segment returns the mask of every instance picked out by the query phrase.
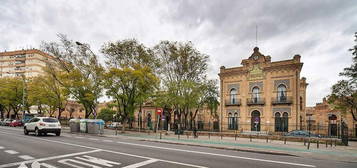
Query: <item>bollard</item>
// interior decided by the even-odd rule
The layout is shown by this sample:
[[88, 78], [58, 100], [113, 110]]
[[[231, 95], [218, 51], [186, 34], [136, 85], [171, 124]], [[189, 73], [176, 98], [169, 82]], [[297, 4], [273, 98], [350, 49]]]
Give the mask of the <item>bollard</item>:
[[160, 139], [162, 139], [162, 132], [160, 130]]
[[319, 148], [319, 138], [317, 141], [317, 148]]
[[221, 141], [223, 138], [223, 134], [221, 132]]
[[208, 133], [208, 137], [210, 140], [210, 133]]
[[336, 147], [337, 140], [335, 138], [334, 146]]
[[266, 136], [266, 143], [268, 143], [268, 136]]
[[237, 139], [237, 134], [235, 134], [235, 142]]
[[328, 142], [329, 141], [325, 140], [326, 148], [328, 147]]
[[286, 144], [286, 138], [284, 138], [284, 144]]
[[178, 133], [178, 140], [180, 140], [180, 133]]
[[186, 136], [187, 134], [187, 139], [189, 139], [189, 134], [187, 132]]
[[308, 143], [307, 149], [311, 148], [310, 147], [310, 140], [309, 138]]
[[306, 138], [304, 138], [304, 146], [306, 146]]
[[250, 142], [252, 142], [252, 136], [250, 134]]

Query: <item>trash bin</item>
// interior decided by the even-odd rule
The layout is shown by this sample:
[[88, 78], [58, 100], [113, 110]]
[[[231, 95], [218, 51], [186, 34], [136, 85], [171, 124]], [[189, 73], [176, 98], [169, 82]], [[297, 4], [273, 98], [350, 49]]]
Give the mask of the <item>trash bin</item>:
[[80, 122], [80, 132], [83, 133], [88, 133], [88, 126], [87, 125], [88, 119], [81, 119]]
[[104, 121], [100, 119], [96, 119], [94, 120], [88, 120], [87, 123], [88, 133], [93, 134], [103, 134], [104, 132]]
[[73, 133], [80, 132], [80, 119], [71, 119], [69, 120], [70, 132]]

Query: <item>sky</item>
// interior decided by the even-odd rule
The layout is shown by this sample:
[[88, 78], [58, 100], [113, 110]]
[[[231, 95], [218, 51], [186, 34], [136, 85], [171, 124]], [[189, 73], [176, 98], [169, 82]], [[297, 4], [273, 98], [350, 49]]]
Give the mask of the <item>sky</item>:
[[[230, 0], [133, 0], [89, 0], [0, 0], [0, 51], [33, 48], [39, 48], [42, 41], [58, 41], [57, 33], [65, 34], [71, 39], [90, 44], [94, 52], [103, 58], [99, 50], [104, 43], [131, 38], [135, 38], [150, 48], [162, 40], [180, 41], [184, 42], [191, 41], [199, 51], [210, 56], [208, 74], [211, 79], [218, 79], [219, 66], [231, 67], [240, 66], [241, 61], [251, 55], [256, 44], [264, 55], [270, 55], [273, 61], [292, 59], [295, 54], [301, 54], [304, 65], [300, 76], [306, 77], [309, 84], [307, 90], [307, 105], [312, 106], [330, 93], [331, 86], [342, 78], [337, 74], [352, 63], [352, 54], [347, 50], [354, 45], [354, 32], [357, 32], [357, 0], [252, 0], [248, 1]], [[258, 34], [256, 42], [256, 25]]]

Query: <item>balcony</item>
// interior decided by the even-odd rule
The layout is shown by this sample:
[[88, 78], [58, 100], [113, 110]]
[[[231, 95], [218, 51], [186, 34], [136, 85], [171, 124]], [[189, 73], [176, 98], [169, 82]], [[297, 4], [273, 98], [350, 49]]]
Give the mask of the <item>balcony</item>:
[[240, 106], [241, 104], [241, 100], [236, 98], [234, 99], [226, 99], [225, 102], [225, 106]]
[[263, 98], [248, 98], [247, 100], [247, 104], [248, 106], [253, 105], [264, 105], [265, 103], [265, 99]]
[[277, 97], [272, 99], [272, 103], [273, 105], [286, 104], [292, 104], [292, 97], [290, 96], [279, 96], [281, 97]]

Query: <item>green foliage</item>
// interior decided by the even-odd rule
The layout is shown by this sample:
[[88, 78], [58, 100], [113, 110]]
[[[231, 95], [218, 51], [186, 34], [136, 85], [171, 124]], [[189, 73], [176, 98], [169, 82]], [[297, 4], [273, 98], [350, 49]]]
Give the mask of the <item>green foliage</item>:
[[357, 121], [357, 31], [355, 34], [355, 41], [356, 43], [353, 48], [348, 51], [352, 52], [353, 59], [352, 64], [350, 67], [345, 68], [343, 72], [339, 74], [347, 78], [347, 80], [342, 80], [338, 81], [335, 85], [332, 86], [332, 92], [330, 96], [329, 94], [329, 103], [333, 105], [335, 109], [341, 110], [343, 112], [350, 112], [350, 113], [355, 121]]
[[98, 116], [97, 115], [97, 119], [101, 119], [105, 121], [105, 122], [112, 121], [113, 119], [113, 117], [116, 113], [117, 112], [109, 108], [105, 108], [101, 109], [101, 110]]
[[0, 103], [5, 111], [7, 112], [7, 118], [11, 117], [9, 112], [13, 112], [13, 114], [17, 117], [18, 112], [20, 111], [22, 107], [23, 93], [25, 85], [24, 84], [24, 79], [20, 77], [15, 77], [17, 78], [0, 78], [0, 84], [1, 82], [0, 89]]
[[98, 60], [96, 55], [90, 50], [90, 46], [86, 44], [82, 44], [77, 42], [73, 42], [72, 40], [68, 40], [66, 36], [59, 34], [60, 43], [53, 42], [47, 43], [43, 43], [42, 47], [44, 51], [52, 55], [56, 58], [56, 61], [54, 62], [49, 61], [47, 66], [48, 70], [47, 72], [51, 75], [63, 86], [73, 99], [75, 99], [84, 106], [85, 111], [86, 115], [85, 114], [86, 119], [89, 115], [96, 113], [96, 107], [99, 102], [98, 101], [102, 94], [103, 88], [102, 86], [103, 82], [103, 78], [104, 68], [100, 64]]

